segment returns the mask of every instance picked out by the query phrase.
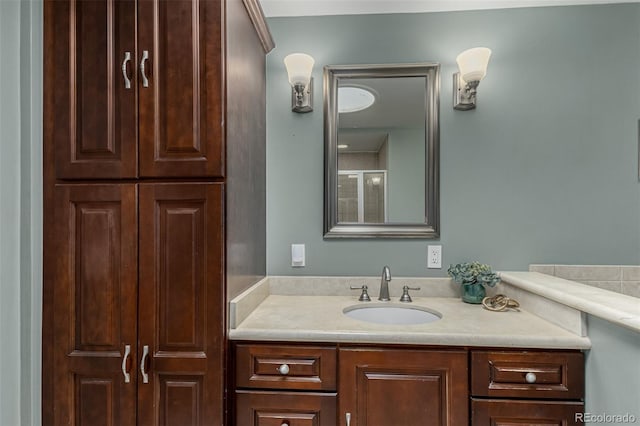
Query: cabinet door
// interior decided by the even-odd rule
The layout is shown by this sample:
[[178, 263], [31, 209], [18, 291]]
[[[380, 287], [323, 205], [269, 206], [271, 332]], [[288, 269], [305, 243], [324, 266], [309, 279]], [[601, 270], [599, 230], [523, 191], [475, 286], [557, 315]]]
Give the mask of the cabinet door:
[[580, 402], [550, 401], [496, 400], [488, 400], [472, 399], [472, 426], [507, 426], [522, 425], [551, 426], [573, 426], [583, 424], [584, 410], [584, 404]]
[[331, 393], [293, 392], [253, 391], [236, 391], [236, 426], [336, 426], [336, 393]]
[[141, 374], [139, 378], [139, 425], [187, 426], [192, 425], [222, 425], [223, 389], [224, 300], [223, 283], [223, 184], [140, 184], [140, 227], [139, 336], [138, 359], [143, 358], [145, 346], [149, 353], [144, 364], [148, 379]]
[[138, 61], [145, 66], [139, 77], [140, 175], [145, 176], [173, 176], [180, 177], [223, 176], [223, 120], [221, 18], [222, 0], [138, 0]]
[[[57, 261], [53, 277], [53, 301], [45, 301], [53, 306], [53, 371], [42, 374], [53, 374], [54, 425], [114, 426], [134, 425], [136, 421], [136, 370], [135, 361], [136, 345], [137, 235], [136, 190], [134, 185], [62, 185], [55, 188], [54, 229], [52, 238], [45, 241], [46, 249], [56, 253]], [[130, 350], [125, 360], [127, 344]]]
[[[134, 0], [64, 0], [52, 2], [51, 14], [46, 17], [54, 22], [56, 36], [53, 42], [53, 79], [56, 83], [52, 93], [55, 107], [45, 119], [53, 121], [53, 136], [55, 149], [56, 174], [59, 179], [114, 178], [136, 177], [137, 172], [136, 81], [135, 23], [136, 5]], [[131, 81], [128, 86], [124, 75]]]
[[378, 350], [366, 349], [341, 349], [339, 353], [339, 425], [346, 426], [346, 414], [351, 413], [351, 426], [431, 426], [440, 425], [457, 426], [468, 425], [468, 413], [467, 354], [463, 351], [439, 351], [382, 349]]

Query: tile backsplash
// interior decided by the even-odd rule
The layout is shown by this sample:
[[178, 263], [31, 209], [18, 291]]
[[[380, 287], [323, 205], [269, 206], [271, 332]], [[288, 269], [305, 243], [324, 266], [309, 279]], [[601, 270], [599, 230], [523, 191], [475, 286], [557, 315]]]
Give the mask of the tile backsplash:
[[528, 267], [531, 272], [538, 272], [577, 282], [620, 293], [631, 296], [640, 298], [640, 266], [620, 265], [565, 265], [543, 264], [533, 264]]

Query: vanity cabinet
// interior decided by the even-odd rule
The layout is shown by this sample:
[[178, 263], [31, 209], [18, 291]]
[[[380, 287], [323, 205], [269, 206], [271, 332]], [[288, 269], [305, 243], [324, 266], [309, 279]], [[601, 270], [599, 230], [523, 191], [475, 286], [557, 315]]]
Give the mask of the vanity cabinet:
[[485, 351], [473, 350], [471, 354], [471, 396], [472, 425], [479, 426], [518, 424], [557, 425], [571, 425], [582, 424], [575, 415], [584, 411], [584, 357], [581, 352], [531, 351]]
[[[416, 426], [433, 425], [464, 426], [468, 425], [468, 360], [467, 352], [463, 350], [427, 350], [372, 348], [341, 348], [339, 352], [339, 413], [338, 426]], [[346, 419], [350, 413], [350, 424]]]
[[557, 425], [562, 426], [582, 424], [575, 415], [584, 411], [584, 355], [579, 351], [537, 350], [489, 350], [448, 347], [438, 348], [409, 345], [384, 346], [343, 344], [321, 345], [239, 342], [231, 342], [232, 363], [235, 418], [235, 426], [304, 426], [308, 425], [371, 426], [442, 426]]
[[53, 73], [56, 85], [52, 93], [55, 109], [52, 113], [56, 121], [54, 132], [56, 178], [61, 179], [103, 179], [147, 177], [208, 177], [223, 176], [224, 166], [223, 124], [224, 120], [223, 24], [224, 0], [65, 0], [51, 1], [46, 18], [54, 27], [53, 58], [47, 71]]

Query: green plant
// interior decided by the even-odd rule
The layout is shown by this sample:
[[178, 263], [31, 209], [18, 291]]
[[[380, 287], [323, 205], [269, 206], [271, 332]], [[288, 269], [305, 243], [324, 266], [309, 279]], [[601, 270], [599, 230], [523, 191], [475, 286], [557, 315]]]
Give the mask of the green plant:
[[454, 281], [460, 284], [476, 284], [485, 285], [492, 287], [500, 280], [499, 276], [491, 270], [491, 266], [477, 262], [473, 262], [469, 263], [463, 263], [449, 266], [448, 273]]

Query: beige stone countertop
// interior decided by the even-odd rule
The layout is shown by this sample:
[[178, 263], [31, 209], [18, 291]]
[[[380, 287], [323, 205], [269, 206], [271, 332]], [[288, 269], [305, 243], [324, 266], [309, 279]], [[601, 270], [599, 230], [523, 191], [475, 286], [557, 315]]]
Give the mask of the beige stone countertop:
[[535, 272], [501, 272], [500, 276], [502, 281], [543, 297], [601, 318], [640, 333], [640, 299], [635, 297], [605, 290], [560, 278]]
[[481, 306], [464, 303], [460, 298], [448, 297], [414, 297], [410, 306], [426, 308], [442, 315], [441, 319], [431, 323], [412, 325], [391, 325], [370, 323], [350, 318], [342, 313], [345, 308], [359, 304], [376, 305], [408, 305], [395, 302], [358, 302], [356, 297], [348, 296], [298, 295], [278, 295], [270, 294], [236, 327], [229, 330], [229, 338], [234, 340], [356, 343], [439, 345], [452, 346], [563, 349], [587, 349], [591, 346], [589, 339], [572, 333], [524, 310], [499, 312], [488, 311]]

